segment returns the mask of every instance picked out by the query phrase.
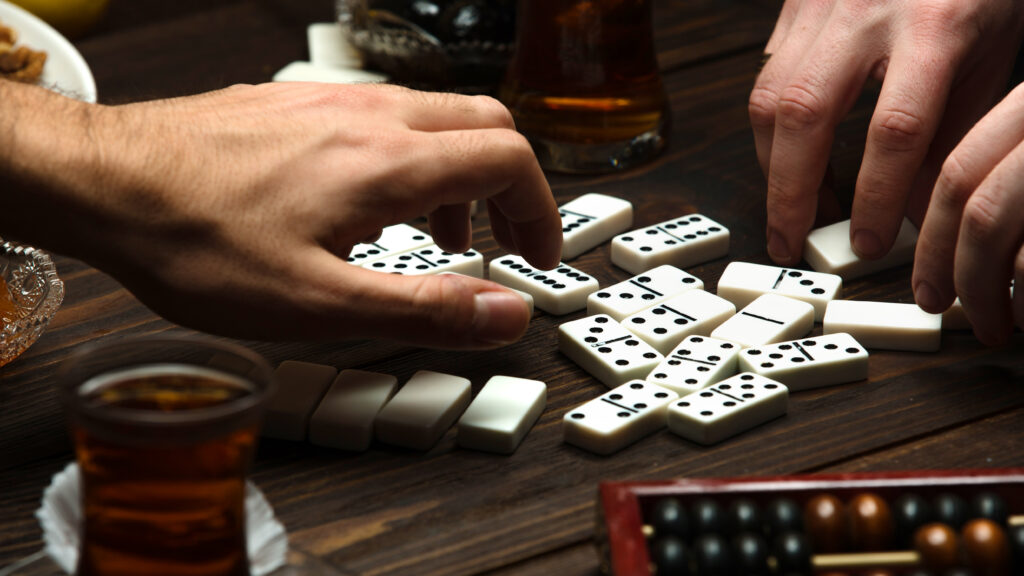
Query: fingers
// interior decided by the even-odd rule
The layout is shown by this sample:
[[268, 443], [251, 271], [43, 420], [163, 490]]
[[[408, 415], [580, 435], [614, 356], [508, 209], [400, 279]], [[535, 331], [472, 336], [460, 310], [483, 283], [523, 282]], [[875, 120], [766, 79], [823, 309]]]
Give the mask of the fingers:
[[[822, 26], [830, 11], [830, 7], [825, 3], [811, 3], [804, 9], [804, 3], [797, 0], [786, 2], [783, 6], [773, 32], [766, 45], [764, 52], [771, 57], [759, 72], [748, 103], [748, 111], [753, 130], [757, 155], [764, 174], [768, 175], [777, 104], [780, 93], [805, 55], [807, 48], [814, 43]], [[792, 32], [799, 13], [801, 24]]]
[[1008, 292], [1008, 281], [1014, 274], [1012, 268], [1019, 259], [1019, 253], [1024, 243], [1024, 215], [1019, 208], [1024, 202], [1024, 184], [1019, 176], [1024, 173], [1024, 143], [1021, 143], [992, 170], [965, 205], [955, 257], [954, 283], [961, 302], [979, 340], [988, 345], [1002, 344], [1008, 339], [1012, 330], [1014, 314]]
[[1016, 149], [1024, 139], [1024, 86], [1018, 88], [980, 120], [948, 157], [939, 175], [924, 222], [921, 228], [917, 245], [912, 283], [917, 303], [926, 311], [937, 313], [946, 309], [958, 294], [954, 281], [954, 261], [958, 268], [962, 263], [956, 259], [965, 207], [999, 163]]
[[899, 230], [915, 180], [932, 143], [945, 107], [949, 89], [960, 58], [957, 54], [936, 54], [934, 50], [921, 49], [924, 41], [915, 35], [928, 35], [918, 27], [910, 29], [911, 38], [901, 39], [894, 47], [880, 95], [868, 131], [864, 156], [859, 173], [851, 215], [851, 246], [858, 256], [871, 259], [883, 256], [890, 250]]
[[[557, 265], [560, 257], [562, 237], [561, 220], [549, 186], [529, 144], [517, 133], [506, 130], [474, 130], [476, 131], [443, 132], [426, 135], [427, 141], [414, 145], [409, 154], [425, 154], [425, 158], [411, 160], [417, 168], [407, 183], [410, 190], [429, 192], [415, 196], [433, 196], [440, 205], [455, 205], [477, 199], [487, 199], [497, 240], [511, 251], [521, 255], [538, 268], [549, 269]], [[468, 226], [468, 215], [463, 218], [462, 228]]]
[[436, 244], [446, 251], [457, 253], [465, 252], [471, 247], [472, 233], [470, 222], [470, 205], [465, 203], [442, 206], [428, 215], [428, 221], [432, 236]]
[[859, 92], [869, 72], [869, 66], [859, 55], [859, 40], [843, 30], [835, 30], [830, 38], [827, 30], [809, 50], [816, 55], [787, 84], [779, 93], [776, 109], [767, 187], [767, 221], [768, 252], [772, 259], [781, 265], [794, 265], [800, 260], [804, 240], [815, 219], [817, 197], [825, 175], [836, 126], [852, 105], [853, 99]]
[[389, 108], [410, 128], [418, 131], [435, 132], [451, 130], [467, 130], [497, 128], [515, 129], [514, 121], [508, 109], [495, 99], [485, 96], [471, 96], [452, 93], [417, 91], [395, 86], [373, 85], [372, 89], [379, 89]]
[[383, 274], [342, 264], [325, 251], [314, 265], [327, 272], [324, 292], [320, 297], [323, 307], [319, 314], [335, 329], [334, 337], [364, 336], [387, 338], [433, 348], [486, 349], [508, 344], [519, 339], [525, 331], [530, 320], [528, 307], [520, 296], [492, 282], [458, 275], [404, 276]]

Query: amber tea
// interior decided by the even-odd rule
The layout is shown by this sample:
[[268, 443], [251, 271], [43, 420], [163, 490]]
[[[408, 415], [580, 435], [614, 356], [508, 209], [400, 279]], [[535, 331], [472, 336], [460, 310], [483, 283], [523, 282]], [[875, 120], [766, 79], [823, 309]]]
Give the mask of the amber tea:
[[249, 575], [245, 535], [245, 478], [257, 443], [259, 420], [257, 407], [265, 396], [265, 388], [248, 377], [220, 369], [189, 363], [155, 363], [108, 370], [85, 379], [74, 390], [71, 428], [82, 478], [83, 506], [82, 544], [76, 573], [80, 576], [115, 575]]
[[670, 123], [667, 102], [654, 51], [650, 0], [525, 0], [519, 3], [517, 47], [501, 91], [501, 99], [511, 110], [518, 128], [532, 144], [544, 168], [570, 172], [595, 172], [622, 169], [651, 159], [665, 147]]

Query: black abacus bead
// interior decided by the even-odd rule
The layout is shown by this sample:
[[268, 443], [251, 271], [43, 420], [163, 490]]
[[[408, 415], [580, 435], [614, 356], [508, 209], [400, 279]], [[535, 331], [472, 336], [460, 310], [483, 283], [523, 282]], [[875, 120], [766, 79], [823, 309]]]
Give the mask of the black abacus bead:
[[732, 576], [734, 572], [732, 553], [725, 539], [716, 534], [707, 534], [699, 537], [695, 540], [692, 551], [696, 576]]
[[694, 502], [691, 509], [690, 525], [691, 533], [695, 538], [707, 534], [722, 534], [725, 529], [725, 517], [720, 505], [715, 500], [707, 498], [703, 498]]
[[772, 547], [777, 566], [776, 571], [781, 574], [812, 574], [812, 568], [810, 543], [804, 533], [791, 531], [780, 534], [775, 538]]
[[663, 576], [690, 576], [690, 554], [683, 540], [672, 535], [656, 538], [651, 545], [650, 550], [651, 560], [657, 568], [657, 574]]
[[1011, 554], [1011, 566], [1015, 574], [1024, 573], [1024, 525], [1017, 525], [1015, 526], [1010, 526], [1007, 531], [1007, 539]]
[[654, 529], [656, 536], [667, 535], [673, 535], [685, 540], [689, 540], [689, 521], [685, 506], [675, 497], [666, 497], [658, 501], [653, 508], [650, 522]]
[[729, 506], [726, 517], [727, 521], [726, 531], [731, 535], [736, 535], [747, 532], [755, 532], [759, 533], [762, 531], [763, 523], [760, 507], [753, 501], [749, 499], [742, 498], [733, 501]]
[[800, 532], [803, 528], [803, 512], [801, 507], [793, 500], [786, 498], [779, 498], [770, 501], [764, 510], [764, 519], [765, 527], [769, 540], [784, 532], [793, 531]]
[[936, 497], [933, 504], [934, 520], [952, 527], [955, 531], [959, 531], [968, 519], [968, 504], [960, 497], [951, 493], [943, 493]]
[[931, 506], [925, 499], [915, 494], [905, 494], [896, 499], [892, 507], [897, 543], [903, 548], [909, 547], [918, 528], [934, 520]]
[[735, 560], [735, 573], [744, 576], [769, 576], [771, 572], [768, 563], [768, 552], [767, 545], [763, 537], [759, 533], [745, 532], [736, 536], [733, 540], [733, 553]]
[[972, 498], [969, 517], [972, 519], [977, 518], [984, 518], [992, 521], [1001, 526], [1005, 526], [1009, 515], [1008, 507], [1004, 499], [995, 493], [989, 492], [982, 492]]

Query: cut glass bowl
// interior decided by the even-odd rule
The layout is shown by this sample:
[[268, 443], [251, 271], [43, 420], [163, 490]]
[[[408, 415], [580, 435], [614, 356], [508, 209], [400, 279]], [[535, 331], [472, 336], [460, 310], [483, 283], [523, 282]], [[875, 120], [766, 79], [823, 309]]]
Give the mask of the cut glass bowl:
[[35, 248], [5, 241], [0, 237], [0, 367], [16, 358], [39, 338], [63, 301], [64, 286], [49, 255]]

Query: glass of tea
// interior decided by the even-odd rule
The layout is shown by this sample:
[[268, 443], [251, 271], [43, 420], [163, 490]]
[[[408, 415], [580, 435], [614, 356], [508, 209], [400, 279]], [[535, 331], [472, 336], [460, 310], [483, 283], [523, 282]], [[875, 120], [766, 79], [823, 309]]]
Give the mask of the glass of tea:
[[82, 480], [83, 520], [77, 575], [173, 575], [241, 576], [250, 574], [245, 531], [245, 478], [254, 454], [262, 412], [272, 385], [272, 369], [259, 355], [240, 346], [200, 336], [161, 336], [88, 344], [75, 351], [61, 371], [61, 393], [68, 410], [72, 436]]
[[520, 0], [518, 5], [516, 47], [500, 91], [500, 99], [511, 111], [519, 131], [530, 141], [542, 166], [551, 170], [575, 173], [609, 172], [628, 168], [651, 160], [666, 147], [671, 124], [668, 103], [657, 62], [653, 36], [651, 0]]

